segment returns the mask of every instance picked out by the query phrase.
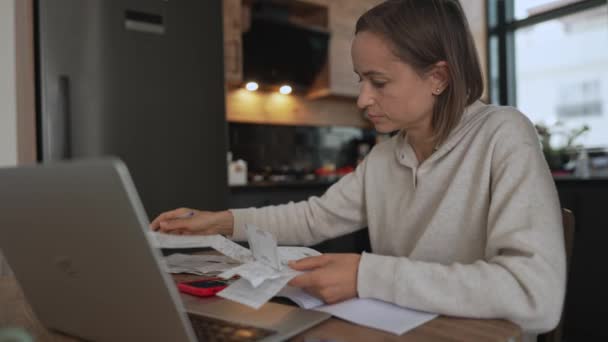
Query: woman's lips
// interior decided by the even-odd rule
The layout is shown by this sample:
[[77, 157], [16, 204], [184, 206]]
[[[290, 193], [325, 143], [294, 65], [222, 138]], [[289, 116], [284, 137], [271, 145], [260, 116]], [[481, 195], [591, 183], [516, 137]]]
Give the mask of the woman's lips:
[[377, 120], [383, 117], [383, 115], [382, 114], [378, 114], [368, 113], [367, 115], [370, 120]]

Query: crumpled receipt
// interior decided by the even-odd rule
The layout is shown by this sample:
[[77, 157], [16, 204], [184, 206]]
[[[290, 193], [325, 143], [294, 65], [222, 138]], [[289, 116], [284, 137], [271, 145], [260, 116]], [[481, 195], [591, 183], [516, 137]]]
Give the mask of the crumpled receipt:
[[254, 257], [250, 250], [228, 239], [221, 235], [176, 235], [161, 233], [149, 230], [148, 235], [151, 245], [157, 248], [179, 249], [182, 248], [195, 248], [210, 247], [229, 257], [242, 263], [254, 261]]
[[288, 262], [306, 257], [320, 255], [318, 251], [305, 247], [278, 247], [275, 239], [271, 234], [250, 224], [246, 224], [246, 231], [248, 240], [254, 260], [221, 273], [219, 277], [228, 279], [238, 274], [241, 278], [223, 290], [217, 293], [218, 296], [244, 304], [257, 309], [278, 293], [290, 280], [303, 272], [293, 270], [287, 266]]
[[175, 253], [163, 258], [166, 266], [166, 270], [171, 273], [187, 273], [201, 275], [216, 275], [222, 272], [235, 267], [242, 263], [224, 255], [196, 255]]
[[312, 248], [291, 246], [277, 247], [277, 242], [271, 234], [251, 224], [246, 224], [246, 229], [250, 250], [220, 235], [201, 236], [197, 235], [172, 235], [155, 232], [150, 232], [151, 243], [158, 248], [187, 248], [210, 247], [229, 257], [243, 263], [219, 274], [218, 276], [227, 279], [239, 274], [241, 279], [237, 280], [216, 295], [257, 309], [273, 297], [293, 278], [303, 272], [293, 270], [287, 266], [289, 261], [296, 260], [307, 257], [322, 255]]

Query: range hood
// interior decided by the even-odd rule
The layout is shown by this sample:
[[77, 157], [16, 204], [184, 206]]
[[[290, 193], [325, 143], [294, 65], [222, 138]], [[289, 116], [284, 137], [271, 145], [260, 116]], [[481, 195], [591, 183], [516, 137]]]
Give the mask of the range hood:
[[254, 81], [264, 87], [274, 87], [286, 84], [290, 85], [295, 92], [304, 93], [308, 92], [311, 86], [327, 62], [328, 56], [329, 33], [324, 29], [290, 21], [289, 8], [271, 1], [255, 1], [251, 8], [251, 21], [248, 29], [243, 34], [243, 78], [245, 82]]

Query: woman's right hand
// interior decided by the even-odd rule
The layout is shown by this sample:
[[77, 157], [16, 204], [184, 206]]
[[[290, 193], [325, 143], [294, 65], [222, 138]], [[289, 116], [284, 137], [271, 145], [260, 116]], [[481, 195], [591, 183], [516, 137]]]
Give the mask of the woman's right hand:
[[161, 214], [150, 223], [150, 228], [155, 231], [172, 234], [194, 234], [205, 235], [220, 234], [230, 236], [233, 234], [234, 218], [230, 211], [222, 211], [216, 212], [206, 211], [202, 211], [186, 208], [180, 208], [174, 210], [168, 211]]

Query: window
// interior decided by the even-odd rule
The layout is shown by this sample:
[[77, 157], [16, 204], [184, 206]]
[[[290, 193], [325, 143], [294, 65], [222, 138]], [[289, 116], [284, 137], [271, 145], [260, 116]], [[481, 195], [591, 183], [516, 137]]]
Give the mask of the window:
[[490, 96], [493, 103], [516, 106], [534, 122], [550, 126], [558, 125], [570, 129], [576, 129], [586, 125], [591, 129], [577, 142], [589, 147], [608, 147], [608, 6], [604, 0], [488, 0], [488, 13], [490, 26], [489, 43]]
[[565, 119], [570, 118], [596, 116], [602, 116], [602, 103], [600, 87], [600, 79], [579, 82], [572, 84], [561, 84], [559, 87], [559, 92], [555, 110], [557, 117]]
[[554, 9], [559, 8], [572, 3], [576, 2], [580, 2], [582, 0], [514, 0], [514, 18], [518, 20], [550, 11]]

